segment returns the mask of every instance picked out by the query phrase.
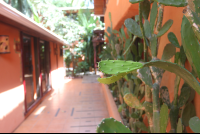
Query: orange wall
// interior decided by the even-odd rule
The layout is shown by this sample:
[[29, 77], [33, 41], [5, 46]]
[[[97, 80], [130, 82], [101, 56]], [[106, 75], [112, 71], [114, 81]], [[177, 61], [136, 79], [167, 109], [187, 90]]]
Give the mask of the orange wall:
[[[105, 20], [106, 30], [109, 25], [110, 27], [110, 21], [108, 17], [108, 13], [111, 12], [112, 16], [112, 20], [114, 29], [118, 30], [123, 25], [125, 20], [128, 18], [135, 16], [133, 15], [138, 15], [138, 9], [138, 4], [129, 4], [128, 0], [127, 1], [121, 0], [110, 0], [108, 4], [107, 3], [107, 7], [105, 15]], [[180, 30], [181, 32], [181, 26], [183, 14], [183, 8], [171, 7], [167, 6], [164, 8], [164, 12], [163, 25], [167, 20], [171, 19], [173, 20], [173, 24], [169, 31], [164, 35], [161, 37], [160, 44], [158, 52], [158, 58], [161, 59], [164, 48], [169, 41], [167, 36], [169, 32], [174, 32], [178, 39], [180, 45], [181, 43], [181, 35]], [[170, 94], [170, 100], [172, 103], [173, 97], [174, 99], [173, 93], [174, 95], [174, 82], [176, 75], [167, 71], [164, 74], [162, 81], [161, 86], [167, 86], [169, 90]], [[198, 104], [199, 101], [200, 103], [200, 95], [198, 95], [197, 92], [194, 100], [194, 104], [196, 108], [197, 116], [200, 117], [200, 107]], [[185, 66], [190, 72], [192, 69], [188, 61], [186, 61]], [[181, 79], [180, 89], [184, 81], [182, 80]], [[171, 62], [174, 62], [174, 56], [171, 60]], [[167, 130], [170, 130], [170, 126], [168, 126]], [[180, 49], [177, 49], [177, 53], [179, 50]]]
[[132, 4], [128, 2], [130, 1], [126, 0], [109, 0], [108, 5], [107, 3], [107, 7], [104, 18], [105, 24], [105, 28], [107, 31], [107, 27], [110, 26], [109, 12], [111, 12], [112, 17], [113, 29], [116, 29], [117, 30], [121, 28], [121, 27], [124, 23], [125, 19], [130, 18], [138, 14], [138, 4]]
[[[58, 44], [57, 49], [58, 53], [56, 56], [54, 53], [54, 46], [52, 46], [56, 44], [51, 42], [50, 41], [51, 55], [51, 74], [52, 82], [52, 86], [54, 90], [58, 90], [62, 84], [64, 80], [65, 72], [63, 61], [63, 56], [60, 56], [60, 51], [59, 47], [60, 48]], [[58, 65], [57, 63], [58, 61]]]
[[9, 35], [10, 50], [10, 54], [0, 54], [0, 109], [1, 107], [0, 114], [0, 133], [12, 132], [24, 119], [24, 108], [23, 110], [24, 104], [24, 89], [22, 83], [21, 57], [20, 54], [16, 53], [14, 49], [14, 39], [19, 41], [20, 37], [20, 34], [18, 30], [14, 28], [1, 23], [0, 24], [0, 35]]
[[[24, 105], [24, 89], [22, 79], [22, 66], [21, 57], [20, 53], [16, 52], [15, 49], [14, 44], [14, 40], [16, 40], [20, 41], [20, 30], [17, 29], [2, 23], [0, 23], [0, 35], [8, 35], [9, 37], [10, 49], [10, 53], [6, 54], [0, 54], [0, 133], [10, 133], [14, 131], [23, 121], [25, 119], [24, 112], [25, 112]], [[63, 58], [64, 57], [60, 56], [59, 47], [58, 48], [58, 55], [54, 54], [53, 44], [54, 43], [50, 42], [51, 54], [50, 52], [51, 64], [51, 78], [52, 86], [53, 86], [55, 90], [62, 85], [62, 82], [64, 82], [64, 75]], [[33, 66], [33, 73], [35, 72], [34, 59], [34, 53], [32, 50]], [[33, 51], [33, 38], [31, 38], [32, 46], [31, 46]], [[57, 64], [57, 56], [58, 58], [58, 67]]]

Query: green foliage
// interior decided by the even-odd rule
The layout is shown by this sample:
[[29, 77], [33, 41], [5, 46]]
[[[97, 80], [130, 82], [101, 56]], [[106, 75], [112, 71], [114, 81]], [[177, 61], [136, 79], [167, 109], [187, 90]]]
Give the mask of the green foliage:
[[110, 74], [114, 74], [127, 73], [125, 72], [129, 73], [135, 70], [143, 67], [147, 67], [152, 66], [166, 70], [176, 74], [185, 80], [199, 95], [200, 93], [200, 85], [199, 83], [193, 75], [188, 71], [184, 68], [176, 64], [170, 62], [162, 61], [153, 61], [142, 64], [143, 63], [128, 61], [120, 61], [114, 60], [116, 61], [103, 61], [99, 62], [99, 66], [101, 70], [105, 73]]
[[167, 44], [164, 49], [162, 57], [162, 60], [166, 61], [172, 58], [176, 53], [176, 47], [175, 46], [171, 44]]
[[160, 133], [166, 133], [166, 130], [168, 122], [168, 106], [165, 104], [163, 104], [160, 111]]
[[171, 43], [172, 44], [177, 47], [180, 48], [180, 46], [178, 40], [176, 36], [173, 32], [171, 32], [168, 34], [168, 38]]
[[103, 72], [107, 74], [114, 74], [125, 73], [130, 72], [128, 73], [132, 72], [132, 71], [140, 68], [143, 67], [143, 64], [141, 63], [129, 61], [117, 60], [107, 60], [99, 62], [99, 69]]
[[143, 0], [145, 1], [141, 2], [142, 6], [141, 5], [142, 10], [141, 8], [142, 12], [143, 18], [147, 20], [149, 16], [150, 10], [150, 4], [149, 0]]
[[177, 126], [177, 133], [182, 133], [183, 131], [183, 127], [182, 123], [181, 118], [179, 118]]
[[81, 61], [83, 62], [79, 62], [78, 64], [77, 71], [78, 69], [81, 73], [83, 70], [84, 74], [86, 70], [89, 70], [89, 64], [85, 61]]
[[150, 21], [151, 33], [155, 32], [154, 31], [155, 23], [158, 11], [157, 9], [158, 7], [157, 6], [157, 2], [154, 2], [152, 6], [151, 12], [150, 15]]
[[192, 117], [189, 122], [189, 125], [193, 132], [196, 133], [200, 133], [200, 126], [199, 128], [200, 124], [200, 119], [197, 117]]
[[178, 105], [179, 108], [186, 104], [186, 103], [188, 100], [190, 96], [191, 88], [189, 87], [183, 87], [181, 90], [181, 95], [180, 93]]
[[124, 23], [125, 23], [126, 28], [133, 34], [138, 37], [142, 38], [142, 33], [139, 26], [136, 21], [135, 21], [132, 19], [126, 19]]
[[182, 117], [182, 122], [184, 126], [189, 126], [189, 122], [190, 118], [191, 118], [195, 116], [196, 116], [196, 112], [195, 107], [192, 103], [188, 103], [183, 110]]
[[151, 74], [149, 67], [145, 67], [143, 68], [138, 70], [138, 78], [139, 78], [147, 85], [151, 87], [153, 86], [153, 84]]
[[141, 104], [139, 99], [137, 98], [138, 97], [132, 94], [127, 94], [124, 96], [124, 100], [127, 105], [132, 108], [140, 109], [144, 109], [143, 105]]
[[105, 118], [107, 119], [103, 119], [102, 122], [98, 125], [97, 129], [97, 133], [132, 133], [129, 129], [120, 122], [119, 122], [112, 118]]
[[200, 76], [200, 63], [198, 59], [199, 59], [200, 55], [199, 51], [200, 49], [199, 42], [196, 37], [192, 29], [188, 27], [191, 27], [191, 25], [187, 18], [184, 15], [182, 22], [182, 28], [181, 33], [183, 46], [184, 50], [186, 53], [187, 58], [194, 70], [198, 75], [199, 78]]
[[165, 34], [171, 27], [173, 23], [173, 20], [168, 20], [163, 26], [160, 30], [158, 34], [157, 33], [157, 37], [159, 37]]
[[187, 5], [187, 0], [153, 0], [155, 1], [162, 4], [166, 6], [172, 6], [179, 7], [183, 7]]
[[133, 3], [138, 3], [143, 1], [145, 0], [129, 0], [130, 3], [135, 4]]
[[171, 106], [170, 101], [168, 88], [165, 86], [164, 86], [160, 88], [160, 96], [164, 104], [165, 103], [168, 107], [169, 109]]
[[199, 41], [200, 39], [200, 8], [199, 10], [200, 5], [200, 1], [198, 0], [188, 0], [188, 5], [187, 9], [185, 13], [185, 15], [189, 21], [193, 30], [195, 34]]
[[142, 130], [142, 131], [149, 132], [149, 130], [143, 122], [137, 121], [135, 124], [138, 128]]

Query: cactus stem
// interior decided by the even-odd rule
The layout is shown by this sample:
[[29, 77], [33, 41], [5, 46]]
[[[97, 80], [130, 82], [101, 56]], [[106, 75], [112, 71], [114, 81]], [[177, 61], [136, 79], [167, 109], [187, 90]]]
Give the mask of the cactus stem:
[[139, 22], [141, 31], [143, 36], [144, 44], [144, 61], [147, 61], [147, 54], [146, 56], [147, 48], [147, 41], [145, 37], [144, 27], [142, 21], [142, 4], [140, 1], [139, 6]]

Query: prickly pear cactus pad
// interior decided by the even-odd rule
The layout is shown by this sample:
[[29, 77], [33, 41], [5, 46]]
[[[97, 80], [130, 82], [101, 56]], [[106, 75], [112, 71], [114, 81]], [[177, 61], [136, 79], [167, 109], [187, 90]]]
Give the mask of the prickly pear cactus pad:
[[126, 19], [124, 23], [126, 27], [128, 30], [129, 31], [136, 36], [140, 37], [140, 38], [144, 37], [142, 35], [141, 29], [140, 31], [140, 27], [137, 22], [132, 19], [128, 18], [130, 19]]
[[168, 106], [164, 103], [161, 108], [160, 115], [160, 132], [162, 133], [166, 133], [166, 130], [168, 122]]
[[107, 119], [103, 119], [101, 123], [98, 125], [97, 129], [97, 133], [132, 133], [132, 131], [130, 131], [128, 127], [124, 126], [121, 122], [117, 121], [113, 118], [105, 118]]
[[199, 95], [200, 93], [200, 85], [199, 83], [193, 75], [187, 70], [179, 65], [169, 62], [165, 61], [150, 61], [152, 62], [145, 63], [144, 67], [145, 66], [152, 66], [160, 68], [171, 72], [176, 74], [185, 80], [185, 82], [187, 82]]
[[166, 6], [170, 6], [181, 7], [187, 6], [187, 0], [153, 0], [155, 1], [162, 4]]
[[137, 96], [134, 95], [129, 93], [130, 94], [126, 94], [124, 97], [124, 100], [125, 102], [129, 107], [139, 109], [144, 110], [144, 108], [142, 104], [141, 105], [139, 98], [138, 100]]
[[143, 1], [145, 0], [129, 0], [130, 3], [135, 4], [133, 3], [138, 3]]
[[189, 125], [193, 132], [198, 133], [200, 133], [200, 119], [199, 118], [195, 116], [196, 117], [191, 118], [189, 122]]
[[200, 56], [200, 46], [198, 41], [192, 29], [187, 27], [191, 27], [191, 25], [187, 18], [184, 15], [182, 22], [181, 33], [183, 45], [184, 50], [186, 54], [187, 58], [194, 70], [198, 75], [199, 79], [200, 77], [200, 64], [199, 60]]
[[185, 15], [190, 22], [191, 26], [192, 24], [192, 30], [193, 28], [195, 35], [196, 33], [196, 37], [198, 38], [199, 41], [200, 39], [200, 7], [199, 9], [200, 5], [200, 1], [198, 0], [188, 0], [188, 4], [187, 9], [185, 13]]
[[98, 78], [98, 80], [100, 83], [107, 84], [111, 84], [119, 80], [124, 77], [127, 73], [121, 73], [121, 74], [110, 76], [112, 77], [102, 78]]
[[138, 62], [127, 61], [121, 60], [106, 60], [99, 62], [99, 67], [100, 71], [104, 72], [102, 73], [111, 74], [115, 74], [126, 73], [131, 72], [135, 70], [143, 67], [143, 64]]

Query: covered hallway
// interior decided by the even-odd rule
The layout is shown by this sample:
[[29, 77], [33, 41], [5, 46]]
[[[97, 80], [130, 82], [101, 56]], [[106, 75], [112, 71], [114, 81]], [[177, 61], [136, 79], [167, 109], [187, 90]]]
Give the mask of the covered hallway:
[[107, 105], [104, 96], [102, 86], [96, 79], [98, 76], [86, 76], [82, 79], [65, 79], [64, 85], [59, 89], [54, 91], [47, 97], [45, 99], [34, 111], [13, 133], [46, 133], [44, 132], [53, 133], [95, 133], [97, 125], [100, 123], [103, 118], [108, 118], [109, 114], [107, 109]]

